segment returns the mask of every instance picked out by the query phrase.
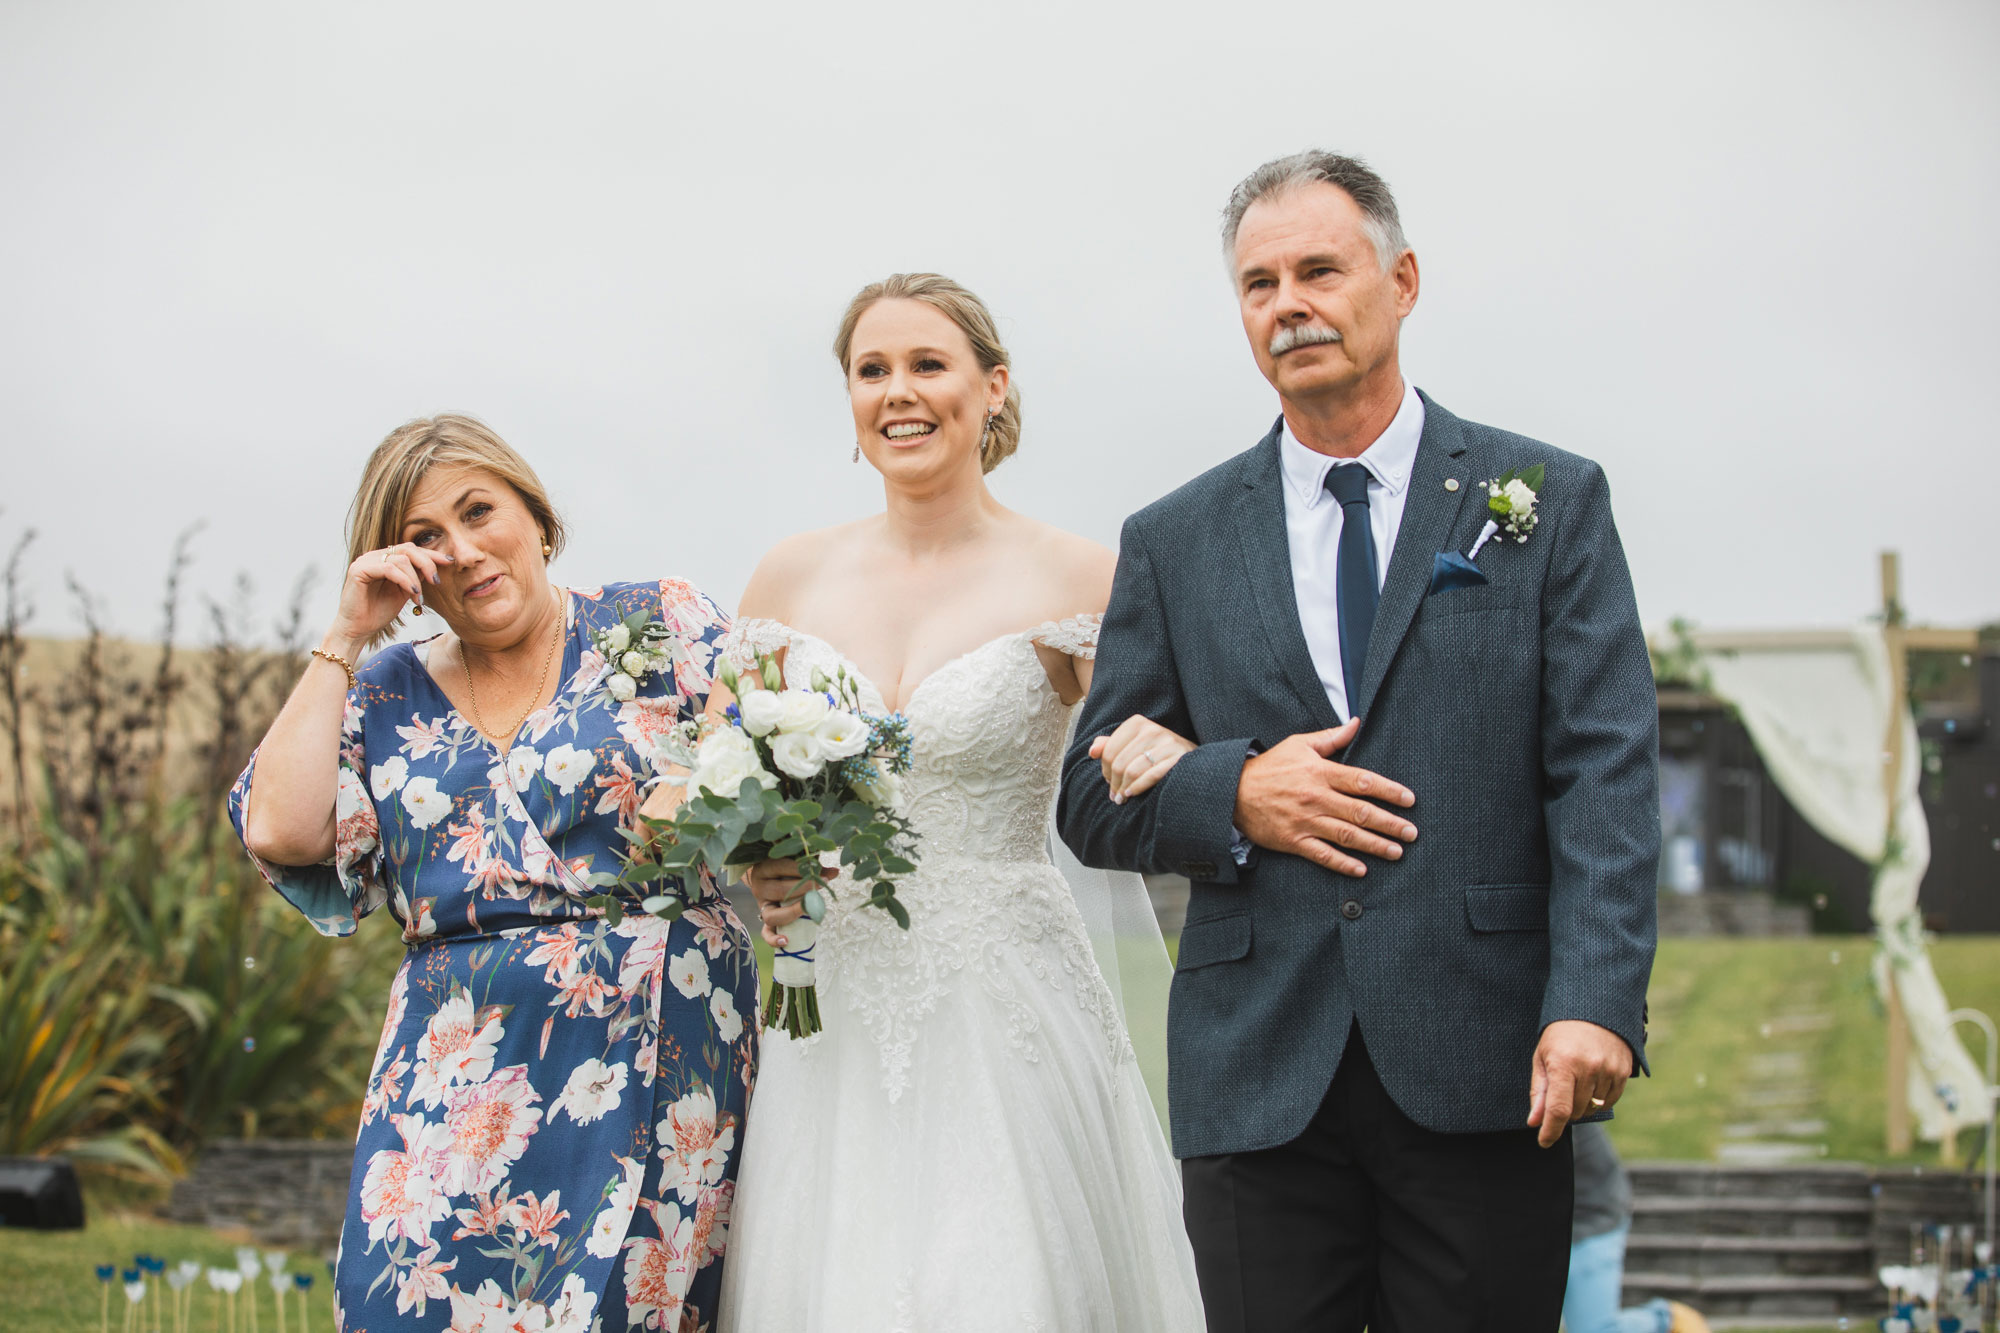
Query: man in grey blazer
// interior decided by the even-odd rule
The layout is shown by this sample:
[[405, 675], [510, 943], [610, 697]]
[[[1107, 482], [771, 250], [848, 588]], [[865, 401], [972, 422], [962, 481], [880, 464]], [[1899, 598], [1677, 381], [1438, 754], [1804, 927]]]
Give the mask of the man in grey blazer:
[[[1169, 1012], [1170, 1122], [1211, 1330], [1555, 1330], [1567, 1267], [1572, 1186], [1568, 1123], [1608, 1117], [1628, 1077], [1643, 1066], [1658, 846], [1656, 703], [1649, 663], [1602, 470], [1583, 458], [1453, 415], [1403, 381], [1397, 333], [1417, 300], [1418, 272], [1386, 184], [1358, 160], [1314, 151], [1266, 164], [1237, 187], [1225, 212], [1224, 241], [1247, 335], [1284, 412], [1262, 441], [1127, 520], [1089, 698], [1067, 763], [1059, 813], [1063, 837], [1087, 865], [1186, 875], [1193, 883]], [[1160, 775], [1153, 790], [1123, 795], [1140, 774]]]

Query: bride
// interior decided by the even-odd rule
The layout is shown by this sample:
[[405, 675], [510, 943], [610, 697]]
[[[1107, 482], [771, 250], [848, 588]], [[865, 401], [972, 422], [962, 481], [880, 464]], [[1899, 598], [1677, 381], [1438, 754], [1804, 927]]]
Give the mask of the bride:
[[[802, 1041], [766, 1033], [729, 1238], [720, 1328], [750, 1333], [916, 1330], [1200, 1330], [1202, 1315], [1175, 1170], [1105, 969], [1138, 946], [1107, 944], [1107, 924], [1087, 921], [1050, 856], [1050, 813], [1072, 709], [1089, 687], [1098, 623], [1115, 567], [1111, 551], [1005, 509], [983, 480], [1018, 445], [1019, 401], [991, 315], [974, 294], [938, 275], [908, 274], [866, 287], [851, 302], [834, 344], [850, 393], [858, 450], [884, 477], [885, 513], [783, 541], [765, 556], [746, 590], [732, 643], [740, 661], [779, 652], [791, 685], [845, 664], [872, 712], [904, 711], [916, 737], [905, 803], [920, 836], [918, 872], [898, 881], [912, 921], [907, 933], [851, 892], [829, 907], [815, 951], [823, 1032]], [[769, 940], [782, 947], [797, 868], [773, 861], [751, 874]]]

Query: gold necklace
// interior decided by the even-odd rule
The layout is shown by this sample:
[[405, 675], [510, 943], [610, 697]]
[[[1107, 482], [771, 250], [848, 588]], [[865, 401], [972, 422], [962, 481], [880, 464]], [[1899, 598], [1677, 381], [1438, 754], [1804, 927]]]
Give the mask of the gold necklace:
[[461, 640], [461, 663], [468, 689], [469, 703], [476, 728], [490, 739], [510, 741], [519, 731], [521, 726], [537, 706], [558, 644], [563, 640], [564, 616], [558, 611], [556, 632], [546, 653], [536, 685], [528, 706], [504, 736], [497, 736], [486, 728], [477, 703], [475, 687], [464, 645]]

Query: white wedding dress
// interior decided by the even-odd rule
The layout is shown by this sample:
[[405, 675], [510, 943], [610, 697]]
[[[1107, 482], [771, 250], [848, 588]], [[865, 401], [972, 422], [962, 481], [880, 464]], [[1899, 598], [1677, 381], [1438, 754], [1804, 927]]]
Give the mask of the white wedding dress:
[[[816, 980], [824, 1031], [802, 1041], [766, 1029], [729, 1233], [719, 1321], [726, 1333], [1017, 1333], [1032, 1330], [1198, 1333], [1203, 1323], [1191, 1252], [1181, 1223], [1179, 1179], [1124, 1026], [1068, 883], [1050, 859], [1049, 824], [1072, 710], [1058, 700], [1034, 648], [1038, 642], [1078, 657], [1094, 656], [1098, 618], [1082, 617], [993, 640], [943, 666], [918, 686], [905, 708], [915, 738], [906, 806], [920, 836], [918, 872], [897, 881], [912, 922], [907, 932], [851, 892], [830, 906], [817, 941]], [[870, 711], [887, 712], [878, 690], [826, 642], [768, 620], [745, 620], [731, 633], [739, 659], [784, 648], [790, 684], [846, 666]]]

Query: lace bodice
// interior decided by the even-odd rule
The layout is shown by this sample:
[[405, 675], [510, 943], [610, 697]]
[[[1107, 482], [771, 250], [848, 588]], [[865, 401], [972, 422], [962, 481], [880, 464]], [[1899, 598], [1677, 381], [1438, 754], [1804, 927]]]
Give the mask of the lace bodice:
[[[1039, 643], [1079, 658], [1093, 658], [1101, 616], [1081, 615], [993, 639], [944, 664], [918, 684], [903, 710], [912, 725], [912, 770], [904, 779], [905, 805], [918, 837], [918, 871], [897, 883], [913, 922], [906, 933], [880, 911], [860, 909], [858, 893], [836, 899], [822, 924], [816, 954], [822, 995], [836, 992], [865, 1017], [882, 1057], [885, 1084], [893, 1102], [905, 1085], [917, 1032], [938, 1000], [969, 971], [1004, 1013], [1007, 1038], [1026, 1059], [1035, 1059], [1036, 1008], [1045, 1000], [1022, 992], [1022, 982], [1067, 992], [1099, 1021], [1116, 1058], [1131, 1059], [1130, 1047], [1068, 886], [1049, 858], [1051, 819], [1073, 709], [1060, 701], [1035, 649]], [[830, 643], [772, 620], [739, 620], [721, 647], [746, 668], [758, 654], [784, 650], [787, 684], [803, 688], [817, 668], [831, 675], [842, 666], [858, 681], [865, 710], [888, 712], [879, 689]]]

